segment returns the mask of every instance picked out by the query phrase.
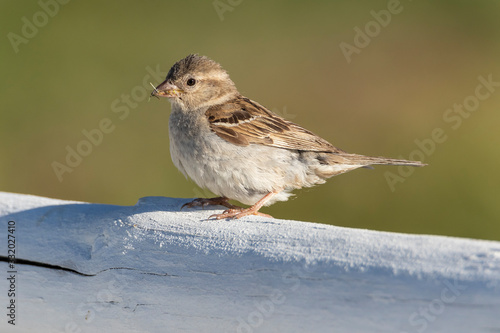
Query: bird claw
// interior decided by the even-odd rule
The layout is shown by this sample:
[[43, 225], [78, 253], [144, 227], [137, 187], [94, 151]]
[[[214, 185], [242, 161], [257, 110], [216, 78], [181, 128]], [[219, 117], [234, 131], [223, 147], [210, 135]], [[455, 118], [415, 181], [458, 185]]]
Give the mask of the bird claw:
[[272, 216], [264, 213], [258, 212], [258, 210], [253, 207], [250, 207], [245, 209], [241, 208], [237, 209], [229, 209], [220, 214], [215, 214], [211, 215], [208, 219], [212, 219], [213, 218], [217, 220], [229, 218], [230, 219], [238, 219], [246, 216], [253, 215], [264, 217], [272, 218]]
[[185, 207], [191, 208], [192, 207], [199, 206], [204, 207], [208, 205], [221, 205], [229, 208], [220, 214], [214, 214], [209, 216], [207, 220], [209, 220], [213, 218], [217, 220], [229, 218], [230, 219], [238, 219], [245, 216], [254, 215], [263, 217], [272, 218], [272, 216], [264, 213], [260, 213], [259, 210], [264, 204], [267, 201], [280, 191], [275, 191], [267, 194], [265, 196], [252, 206], [248, 208], [244, 208], [230, 204], [227, 197], [205, 198], [198, 198], [188, 203], [184, 204], [181, 208], [181, 210]]

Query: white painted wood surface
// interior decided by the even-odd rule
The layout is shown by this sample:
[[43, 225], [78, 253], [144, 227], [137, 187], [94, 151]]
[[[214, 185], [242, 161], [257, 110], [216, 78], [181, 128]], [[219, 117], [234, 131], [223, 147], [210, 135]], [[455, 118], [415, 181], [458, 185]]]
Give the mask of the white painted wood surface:
[[77, 272], [20, 263], [16, 263], [16, 326], [8, 324], [8, 262], [0, 262], [4, 276], [0, 281], [1, 304], [4, 312], [0, 325], [0, 332], [500, 332], [500, 242], [495, 242], [423, 235], [411, 235], [344, 228], [312, 223], [252, 217], [234, 221], [206, 221], [213, 210], [179, 211], [180, 206], [188, 200], [157, 197], [143, 198], [133, 207], [72, 202], [10, 193], [0, 193], [0, 252], [5, 258], [7, 250], [8, 221], [16, 221], [16, 258], [63, 267]]

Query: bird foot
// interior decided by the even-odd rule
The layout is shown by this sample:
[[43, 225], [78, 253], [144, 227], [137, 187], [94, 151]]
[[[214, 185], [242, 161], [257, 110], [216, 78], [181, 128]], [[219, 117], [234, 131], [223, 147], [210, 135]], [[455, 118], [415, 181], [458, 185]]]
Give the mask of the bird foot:
[[262, 208], [264, 204], [274, 196], [280, 192], [278, 191], [273, 191], [265, 195], [265, 196], [252, 206], [248, 208], [243, 208], [235, 206], [236, 207], [228, 207], [229, 209], [224, 211], [222, 214], [215, 214], [211, 215], [208, 219], [214, 218], [218, 220], [227, 218], [234, 219], [238, 219], [245, 216], [253, 215], [265, 217], [272, 218], [272, 216], [267, 214], [261, 213], [258, 211]]
[[184, 208], [201, 207], [203, 208], [210, 205], [218, 205], [226, 207], [230, 209], [241, 209], [243, 208], [230, 204], [228, 201], [229, 199], [225, 197], [218, 197], [214, 198], [199, 198], [195, 199], [192, 201], [185, 204], [181, 207], [181, 211]]
[[210, 219], [214, 218], [218, 220], [227, 218], [232, 219], [238, 219], [246, 216], [253, 215], [265, 217], [272, 218], [272, 216], [264, 213], [258, 212], [258, 209], [261, 207], [257, 207], [251, 206], [253, 207], [245, 208], [229, 209], [220, 214], [214, 214], [209, 217], [209, 219]]

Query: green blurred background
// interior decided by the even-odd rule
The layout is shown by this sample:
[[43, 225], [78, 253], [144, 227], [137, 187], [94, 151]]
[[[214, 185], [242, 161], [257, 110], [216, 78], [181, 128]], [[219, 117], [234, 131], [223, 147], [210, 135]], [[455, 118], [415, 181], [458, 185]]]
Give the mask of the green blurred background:
[[[170, 105], [167, 100], [149, 100], [144, 95], [143, 80], [160, 83], [148, 76], [148, 67], [166, 72], [174, 62], [191, 53], [206, 55], [221, 63], [243, 94], [313, 131], [344, 150], [367, 155], [406, 158], [418, 148], [414, 141], [429, 139], [434, 128], [442, 128], [448, 138], [423, 160], [430, 166], [417, 169], [392, 191], [386, 179], [386, 172], [398, 173], [398, 167], [377, 167], [373, 170], [360, 169], [331, 179], [324, 185], [299, 191], [293, 200], [262, 209], [276, 217], [333, 224], [340, 226], [413, 233], [435, 234], [500, 240], [499, 167], [500, 88], [494, 92], [455, 130], [442, 119], [446, 110], [474, 93], [480, 75], [500, 82], [500, 3], [493, 1], [402, 1], [390, 23], [374, 32], [369, 45], [359, 50], [348, 63], [339, 46], [342, 42], [354, 44], [355, 27], [363, 28], [374, 18], [370, 12], [388, 9], [388, 1], [220, 1], [74, 1], [61, 5], [53, 17], [38, 13], [43, 10], [38, 2], [1, 1], [1, 71], [0, 190], [73, 200], [133, 206], [143, 196], [195, 197], [209, 195], [175, 169], [170, 159], [167, 127]], [[66, 146], [74, 148], [85, 138], [81, 131], [96, 129], [103, 118], [110, 118], [114, 128], [71, 173], [64, 173], [60, 182], [51, 166], [54, 161], [65, 164]], [[34, 35], [15, 47], [9, 39], [15, 34], [23, 38], [23, 25], [36, 19], [40, 26]], [[113, 105], [127, 109], [128, 115], [113, 112]], [[131, 94], [129, 105], [119, 99]]]

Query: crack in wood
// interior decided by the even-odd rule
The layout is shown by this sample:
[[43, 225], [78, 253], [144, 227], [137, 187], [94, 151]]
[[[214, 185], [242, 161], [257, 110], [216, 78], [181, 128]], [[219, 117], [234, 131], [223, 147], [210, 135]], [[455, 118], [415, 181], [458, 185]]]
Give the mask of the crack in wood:
[[[58, 270], [64, 271], [82, 276], [90, 277], [95, 276], [103, 272], [111, 270], [133, 270], [135, 271], [139, 269], [125, 267], [115, 267], [104, 269], [93, 274], [89, 273], [84, 273], [71, 268], [66, 267], [37, 261], [27, 260], [29, 259], [16, 258], [13, 263], [20, 265], [26, 265], [45, 268], [49, 269]], [[166, 273], [141, 272], [141, 274], [155, 275], [162, 276], [176, 276]], [[0, 262], [13, 262], [9, 258], [4, 256], [0, 256]]]

